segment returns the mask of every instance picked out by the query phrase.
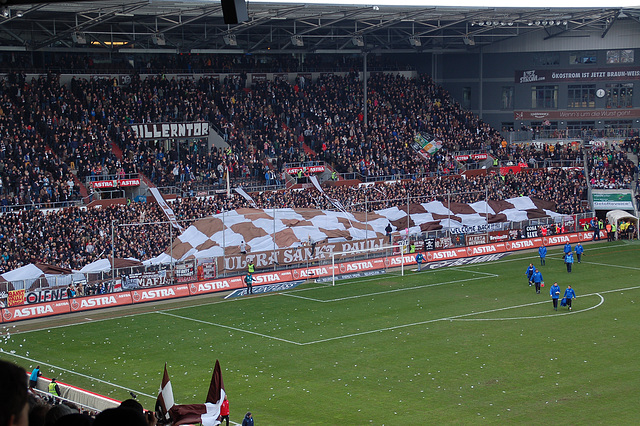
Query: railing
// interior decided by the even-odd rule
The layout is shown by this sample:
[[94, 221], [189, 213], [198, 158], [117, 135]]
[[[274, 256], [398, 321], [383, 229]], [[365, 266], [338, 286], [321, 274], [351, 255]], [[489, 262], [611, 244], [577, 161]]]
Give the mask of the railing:
[[504, 139], [511, 143], [532, 141], [542, 139], [579, 139], [585, 141], [602, 138], [626, 138], [638, 136], [640, 133], [639, 129], [629, 128], [615, 128], [593, 129], [546, 129], [521, 130], [508, 132], [500, 132]]
[[49, 209], [57, 209], [83, 205], [83, 201], [80, 199], [75, 199], [67, 201], [59, 202], [47, 202], [35, 203], [19, 205], [11, 205], [9, 204], [0, 206], [0, 213], [6, 213], [24, 210]]
[[358, 172], [344, 173], [340, 173], [340, 176], [345, 180], [359, 180], [366, 183], [373, 182], [408, 180], [442, 176], [454, 175], [458, 174], [459, 170], [455, 168], [448, 173], [436, 172], [405, 174], [400, 173], [393, 175], [383, 175], [365, 176]]
[[283, 165], [283, 169], [294, 168], [310, 167], [319, 166], [326, 166], [326, 163], [323, 161], [307, 161], [305, 162], [300, 162], [286, 163]]
[[[204, 185], [191, 184], [184, 187], [173, 186], [157, 187], [160, 193], [164, 195], [177, 195], [182, 197], [207, 196], [212, 196], [218, 194], [225, 193], [227, 189], [226, 180], [222, 184]], [[237, 187], [241, 187], [247, 192], [252, 192], [275, 191], [285, 189], [285, 182], [281, 181], [279, 185], [277, 184], [268, 185], [258, 179], [250, 178], [238, 178], [230, 181], [231, 191]]]
[[[70, 404], [77, 407], [86, 414], [90, 415], [94, 415], [100, 412], [102, 410], [99, 408], [90, 406], [82, 403], [75, 400], [69, 399], [59, 396], [55, 396], [48, 392], [35, 388], [31, 388], [31, 392], [32, 392], [48, 403], [52, 405], [65, 404]], [[116, 406], [114, 403], [114, 407]]]

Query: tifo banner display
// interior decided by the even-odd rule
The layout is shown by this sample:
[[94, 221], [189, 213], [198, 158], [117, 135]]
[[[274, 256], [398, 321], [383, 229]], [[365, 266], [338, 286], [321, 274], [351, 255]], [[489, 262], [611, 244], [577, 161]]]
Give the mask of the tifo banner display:
[[50, 302], [58, 300], [62, 300], [67, 298], [66, 288], [62, 287], [51, 289], [42, 289], [26, 292], [26, 303], [30, 304], [34, 304], [46, 302]]
[[217, 270], [216, 266], [215, 259], [211, 258], [202, 258], [197, 260], [197, 280], [199, 281], [211, 279], [215, 279], [217, 276]]
[[479, 235], [467, 235], [466, 238], [466, 245], [471, 246], [487, 244], [488, 240], [487, 235], [485, 234], [481, 234]]
[[592, 220], [594, 219], [598, 220], [597, 219], [596, 217], [593, 217], [589, 218], [578, 219], [579, 226], [579, 230], [583, 230], [585, 225], [590, 225]]
[[350, 242], [341, 242], [330, 244], [325, 244], [319, 245], [315, 248], [310, 245], [287, 249], [282, 249], [254, 254], [244, 255], [239, 254], [233, 255], [228, 255], [224, 257], [224, 264], [221, 265], [223, 259], [217, 257], [218, 265], [218, 270], [233, 271], [246, 271], [249, 262], [253, 261], [257, 269], [263, 268], [272, 267], [276, 264], [282, 265], [305, 262], [324, 259], [330, 259], [333, 252], [351, 252], [355, 253], [367, 249], [379, 248], [388, 244], [388, 240], [380, 238]]
[[534, 238], [538, 236], [538, 227], [534, 225], [530, 225], [525, 228], [525, 237], [528, 238]]
[[195, 260], [187, 260], [176, 265], [175, 270], [175, 280], [180, 283], [187, 282], [196, 281], [196, 273]]
[[174, 228], [182, 230], [182, 226], [178, 224], [175, 214], [169, 205], [167, 204], [162, 195], [159, 191], [155, 186], [154, 188], [149, 188], [149, 190], [152, 194], [159, 205], [169, 220]]
[[422, 151], [426, 153], [431, 155], [435, 153], [442, 148], [443, 142], [439, 140], [435, 139], [435, 137], [429, 134], [418, 134], [414, 137], [414, 141], [417, 145], [417, 148]]
[[617, 192], [613, 193], [609, 192], [597, 192], [594, 190], [592, 195], [593, 199], [593, 205], [595, 209], [600, 210], [622, 209], [623, 210], [633, 210], [633, 206], [631, 192]]
[[122, 288], [126, 290], [135, 289], [141, 287], [153, 287], [166, 285], [166, 271], [133, 273], [128, 275], [122, 275], [121, 280]]
[[425, 238], [423, 244], [423, 251], [431, 251], [435, 249], [436, 243], [436, 239], [434, 238]]
[[191, 259], [177, 264], [175, 270], [175, 281], [181, 283], [189, 283], [197, 281], [201, 281], [215, 279], [217, 275], [217, 269], [215, 259], [211, 258], [203, 258], [199, 259]]
[[[135, 303], [223, 291], [241, 289], [246, 287], [242, 275], [227, 278], [193, 283], [133, 290], [50, 302], [2, 309], [2, 318], [4, 322], [48, 316], [63, 313], [89, 310]], [[426, 252], [427, 263], [422, 266], [431, 269], [496, 260], [513, 251], [538, 248], [543, 244], [547, 246], [574, 244], [580, 241], [590, 241], [593, 237], [593, 232], [580, 232], [568, 234], [540, 237], [465, 247], [452, 247]], [[331, 265], [320, 265], [281, 271], [274, 271], [254, 274], [254, 285], [259, 286], [326, 277], [379, 270], [390, 267], [399, 267], [402, 263], [406, 266], [415, 264], [415, 254], [398, 255], [392, 257], [361, 260], [336, 264], [335, 271]], [[600, 231], [601, 239], [606, 238], [606, 232]]]
[[19, 290], [12, 290], [8, 292], [7, 301], [7, 305], [10, 307], [14, 306], [23, 305], [25, 302], [25, 291], [26, 290], [23, 289]]
[[163, 139], [174, 139], [201, 138], [209, 136], [209, 122], [185, 122], [181, 123], [155, 123], [131, 124], [129, 125], [137, 138], [142, 139], [158, 140]]
[[507, 231], [490, 231], [488, 239], [489, 239], [489, 243], [504, 242], [509, 240], [509, 232]]

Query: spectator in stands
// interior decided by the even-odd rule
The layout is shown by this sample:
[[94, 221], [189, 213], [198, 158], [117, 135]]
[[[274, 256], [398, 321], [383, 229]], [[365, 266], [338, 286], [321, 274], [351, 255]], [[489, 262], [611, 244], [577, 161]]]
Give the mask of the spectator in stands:
[[0, 426], [28, 426], [28, 413], [29, 407], [27, 399], [27, 377], [24, 369], [6, 361], [0, 359]]

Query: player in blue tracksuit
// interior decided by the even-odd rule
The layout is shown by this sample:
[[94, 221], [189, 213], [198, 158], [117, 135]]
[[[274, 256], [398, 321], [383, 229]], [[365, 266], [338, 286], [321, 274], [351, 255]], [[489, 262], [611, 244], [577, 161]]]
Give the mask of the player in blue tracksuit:
[[422, 253], [418, 253], [415, 258], [415, 260], [418, 266], [418, 272], [422, 271], [421, 270], [421, 266], [423, 262], [425, 259]]
[[563, 251], [565, 256], [569, 253], [573, 252], [572, 251], [572, 248], [570, 244], [567, 242], [564, 246]]
[[574, 260], [572, 252], [570, 252], [565, 255], [565, 261], [568, 273], [571, 273], [572, 269], [572, 266], [574, 262]]
[[582, 255], [584, 252], [584, 247], [579, 243], [578, 243], [575, 248], [576, 256], [577, 254], [577, 259], [578, 263], [581, 263], [581, 259]]
[[540, 258], [541, 264], [542, 265], [543, 265], [544, 267], [546, 258], [547, 250], [546, 246], [543, 244], [538, 250]]
[[565, 291], [564, 296], [565, 300], [566, 298], [566, 303], [568, 307], [569, 311], [573, 310], [572, 309], [572, 299], [574, 299], [577, 297], [575, 293], [575, 292], [569, 284], [568, 287]]
[[560, 296], [560, 292], [561, 290], [556, 281], [550, 289], [550, 295], [552, 299], [554, 308], [557, 312], [558, 300]]
[[540, 293], [541, 283], [543, 283], [543, 277], [540, 271], [536, 268], [534, 273], [533, 274], [531, 279], [535, 285], [535, 289], [537, 294], [539, 294]]
[[535, 271], [535, 268], [531, 262], [527, 269], [525, 273], [526, 274], [529, 286], [533, 285], [532, 284], [532, 277]]

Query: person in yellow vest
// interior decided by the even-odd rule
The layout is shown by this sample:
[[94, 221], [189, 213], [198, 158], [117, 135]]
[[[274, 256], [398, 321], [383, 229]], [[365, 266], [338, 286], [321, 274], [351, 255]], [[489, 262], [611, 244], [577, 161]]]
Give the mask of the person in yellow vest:
[[250, 261], [248, 265], [248, 272], [249, 274], [253, 274], [255, 271], [255, 266], [253, 262], [254, 261]]
[[617, 227], [614, 221], [611, 225], [612, 227], [611, 233], [612, 233], [612, 240], [613, 242], [616, 238]]
[[55, 396], [60, 396], [60, 390], [55, 378], [53, 378], [49, 384], [48, 389], [50, 394], [54, 395]]

